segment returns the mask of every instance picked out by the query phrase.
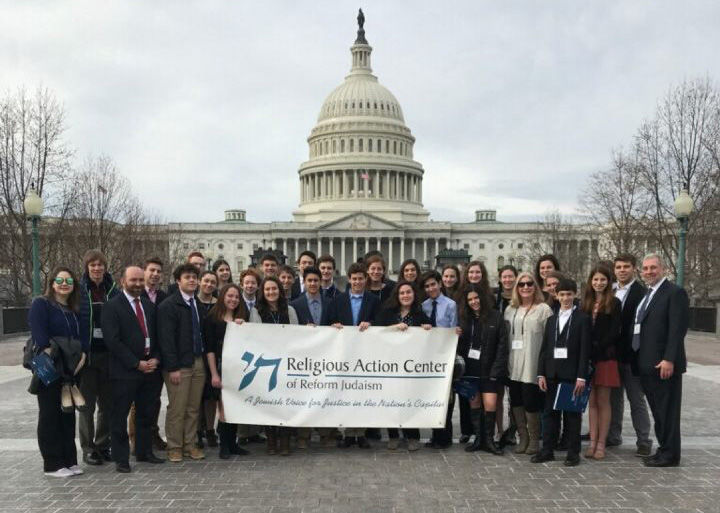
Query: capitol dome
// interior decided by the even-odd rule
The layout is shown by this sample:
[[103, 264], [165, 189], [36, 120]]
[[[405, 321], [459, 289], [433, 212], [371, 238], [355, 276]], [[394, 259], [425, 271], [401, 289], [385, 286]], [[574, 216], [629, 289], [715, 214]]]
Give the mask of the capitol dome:
[[371, 47], [365, 38], [363, 17], [355, 42], [351, 48], [352, 67], [344, 82], [329, 94], [322, 105], [316, 124], [307, 140], [309, 147], [309, 160], [300, 165], [300, 206], [293, 213], [295, 221], [331, 221], [356, 212], [370, 212], [374, 215], [392, 221], [426, 221], [430, 214], [422, 207], [422, 180], [424, 172], [421, 164], [413, 160], [414, 137], [405, 123], [401, 106], [393, 94], [379, 83], [370, 66]]

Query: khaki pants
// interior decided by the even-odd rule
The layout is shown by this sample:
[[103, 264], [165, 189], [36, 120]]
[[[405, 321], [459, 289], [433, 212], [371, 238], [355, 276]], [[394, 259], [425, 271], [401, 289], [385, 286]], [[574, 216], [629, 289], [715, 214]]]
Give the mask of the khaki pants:
[[195, 357], [193, 367], [180, 369], [181, 378], [178, 386], [171, 383], [168, 372], [164, 371], [163, 376], [167, 390], [168, 402], [165, 427], [168, 450], [182, 450], [189, 451], [194, 447], [197, 434], [199, 416], [203, 390], [205, 381], [205, 371], [202, 357]]
[[[102, 451], [110, 449], [110, 417], [112, 406], [112, 391], [109, 376], [109, 353], [105, 351], [91, 353], [89, 362], [82, 370], [80, 374], [80, 383], [79, 390], [85, 399], [87, 406], [85, 410], [79, 413], [79, 434], [82, 449], [84, 454], [98, 450]], [[97, 405], [97, 421], [94, 420]]]

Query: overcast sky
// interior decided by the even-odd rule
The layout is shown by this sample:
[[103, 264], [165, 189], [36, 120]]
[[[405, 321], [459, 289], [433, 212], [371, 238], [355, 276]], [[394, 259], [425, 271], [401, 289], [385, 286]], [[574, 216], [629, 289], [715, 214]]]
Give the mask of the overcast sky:
[[434, 220], [471, 221], [477, 208], [497, 208], [499, 220], [531, 220], [556, 207], [569, 214], [578, 207], [579, 193], [591, 171], [607, 167], [612, 149], [629, 145], [640, 122], [653, 115], [658, 100], [674, 83], [707, 75], [716, 81], [720, 76], [720, 3], [714, 0], [656, 1], [387, 1], [196, 1], [64, 1], [0, 0], [0, 90], [48, 86], [65, 105], [68, 129], [65, 137], [81, 157], [101, 153], [111, 156], [143, 201], [167, 221], [220, 221], [226, 208], [246, 208], [249, 221], [288, 221], [299, 200], [297, 169], [308, 156], [307, 139], [325, 97], [343, 80], [350, 67], [350, 46], [355, 39], [357, 7], [363, 6], [374, 74], [399, 99], [407, 124], [416, 138], [414, 157], [425, 167], [424, 203]]

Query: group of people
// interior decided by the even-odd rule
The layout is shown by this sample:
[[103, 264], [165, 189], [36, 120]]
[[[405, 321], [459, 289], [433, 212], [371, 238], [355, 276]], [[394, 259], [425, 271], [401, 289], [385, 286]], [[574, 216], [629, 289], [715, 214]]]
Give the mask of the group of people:
[[[204, 446], [219, 447], [219, 458], [247, 454], [246, 443], [263, 442], [269, 454], [290, 455], [291, 438], [298, 451], [309, 447], [313, 429], [242, 425], [226, 423], [222, 399], [222, 348], [227, 324], [248, 322], [324, 326], [358, 326], [361, 333], [371, 326], [388, 326], [394, 329], [452, 327], [458, 335], [457, 353], [464, 362], [464, 374], [450, 395], [445, 427], [433, 430], [426, 447], [444, 449], [453, 443], [452, 417], [456, 402], [460, 410], [461, 441], [467, 451], [483, 450], [500, 456], [507, 445], [537, 463], [553, 460], [555, 451], [566, 450], [565, 465], [578, 465], [581, 451], [581, 413], [554, 409], [558, 387], [569, 386], [576, 397], [590, 385], [587, 459], [603, 460], [608, 446], [620, 445], [625, 391], [630, 404], [637, 441], [637, 453], [649, 467], [679, 464], [681, 376], [685, 369], [684, 337], [688, 326], [688, 300], [685, 291], [667, 280], [661, 256], [646, 255], [639, 270], [646, 285], [640, 284], [635, 256], [621, 255], [592, 269], [580, 294], [575, 281], [562, 274], [559, 261], [551, 254], [538, 259], [534, 273], [507, 266], [500, 269], [497, 289], [490, 286], [487, 269], [482, 261], [425, 272], [414, 258], [401, 263], [397, 283], [389, 279], [383, 254], [373, 251], [347, 269], [347, 286], [338, 288], [336, 262], [332, 256], [301, 252], [296, 269], [281, 264], [272, 252], [263, 256], [256, 268], [247, 268], [234, 282], [229, 263], [218, 259], [209, 271], [202, 253], [194, 251], [174, 270], [168, 291], [162, 290], [163, 262], [156, 258], [125, 268], [116, 284], [103, 254], [92, 249], [85, 254], [83, 274], [79, 280], [67, 266], [50, 272], [45, 293], [31, 303], [29, 321], [35, 353], [46, 352], [59, 361], [64, 358], [62, 340], [80, 340], [85, 364], [76, 375], [71, 373], [47, 385], [33, 378], [39, 406], [38, 440], [46, 475], [64, 477], [80, 474], [74, 440], [77, 408], [83, 461], [90, 466], [113, 461], [118, 472], [130, 472], [130, 454], [139, 462], [165, 463], [155, 452], [163, 449], [169, 462], [204, 459]], [[379, 429], [347, 428], [317, 428], [320, 445], [371, 448], [371, 441], [383, 438]], [[403, 441], [410, 452], [420, 449], [420, 430], [387, 428], [387, 450], [396, 451]], [[162, 387], [166, 387], [168, 399], [164, 441], [158, 428]], [[653, 415], [658, 448], [653, 455], [646, 398]], [[509, 390], [508, 426], [504, 421], [504, 395]]]

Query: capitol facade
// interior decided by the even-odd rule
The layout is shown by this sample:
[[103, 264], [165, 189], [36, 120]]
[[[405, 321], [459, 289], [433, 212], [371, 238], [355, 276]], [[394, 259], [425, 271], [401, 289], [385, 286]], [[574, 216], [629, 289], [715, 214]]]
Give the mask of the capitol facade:
[[[472, 221], [462, 223], [431, 221], [429, 212], [422, 207], [424, 167], [413, 158], [415, 139], [406, 125], [400, 103], [390, 91], [380, 84], [371, 67], [372, 48], [367, 42], [362, 23], [351, 49], [351, 69], [344, 81], [327, 96], [308, 139], [309, 158], [299, 166], [299, 204], [292, 221], [261, 223], [246, 222], [246, 210], [236, 209], [226, 210], [224, 221], [213, 223], [173, 223], [169, 224], [171, 257], [177, 261], [190, 250], [201, 250], [210, 261], [222, 258], [228, 261], [235, 273], [250, 265], [254, 254], [270, 249], [281, 251], [293, 263], [304, 249], [335, 256], [340, 273], [369, 250], [380, 250], [388, 263], [390, 274], [394, 274], [406, 258], [416, 258], [424, 268], [435, 268], [442, 254], [485, 262], [492, 280], [496, 277], [498, 267], [510, 263], [524, 269], [531, 269], [533, 250], [537, 251], [544, 236], [541, 223], [499, 223], [494, 210], [477, 210]], [[580, 254], [589, 261], [598, 243], [589, 237], [566, 241], [565, 252]]]

